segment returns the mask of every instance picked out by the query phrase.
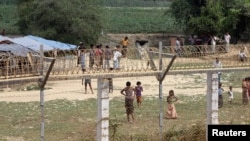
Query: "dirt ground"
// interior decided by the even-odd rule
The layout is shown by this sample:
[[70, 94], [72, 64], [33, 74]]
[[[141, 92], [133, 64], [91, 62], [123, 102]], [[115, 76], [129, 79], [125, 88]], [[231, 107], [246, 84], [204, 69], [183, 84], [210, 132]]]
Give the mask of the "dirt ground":
[[[92, 85], [94, 90], [94, 94], [91, 94], [89, 88], [87, 94], [84, 93], [84, 87], [81, 80], [74, 80], [54, 81], [48, 82], [45, 88], [44, 93], [44, 100], [47, 101], [59, 99], [76, 100], [85, 100], [91, 98], [97, 98], [97, 80], [92, 78]], [[185, 95], [206, 95], [206, 74], [194, 74], [190, 75], [170, 75], [166, 76], [163, 82], [163, 86], [162, 89], [164, 98], [168, 95], [168, 91], [172, 89], [175, 91], [176, 96], [184, 94]], [[125, 87], [125, 82], [130, 81], [134, 87], [137, 81], [141, 81], [144, 89], [143, 94], [144, 97], [159, 97], [159, 82], [154, 75], [147, 77], [142, 77], [120, 78], [116, 78], [113, 80], [114, 88], [114, 92], [109, 94], [110, 99], [117, 97], [124, 97], [120, 94], [120, 90]], [[0, 92], [0, 101], [15, 102], [23, 102], [40, 101], [40, 90], [23, 91], [19, 91], [11, 89], [5, 89], [5, 92]], [[235, 87], [234, 91], [239, 92], [242, 90]], [[226, 85], [224, 89], [228, 90], [227, 89]]]

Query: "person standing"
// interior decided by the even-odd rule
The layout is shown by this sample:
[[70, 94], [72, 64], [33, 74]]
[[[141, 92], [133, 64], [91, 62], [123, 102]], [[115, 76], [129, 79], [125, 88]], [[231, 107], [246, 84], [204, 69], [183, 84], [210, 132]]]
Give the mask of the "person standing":
[[224, 89], [222, 87], [222, 83], [219, 83], [218, 90], [218, 108], [221, 108], [223, 105], [223, 95]]
[[211, 45], [212, 49], [211, 47], [211, 53], [214, 54], [216, 50], [216, 38], [213, 34], [210, 38], [211, 38]]
[[77, 66], [82, 63], [80, 62], [81, 60], [80, 61], [81, 57], [81, 50], [84, 49], [84, 46], [82, 42], [80, 42], [78, 47], [77, 48]]
[[140, 108], [142, 103], [142, 97], [143, 87], [141, 86], [141, 82], [139, 81], [137, 81], [135, 89], [135, 91], [137, 103], [138, 108]]
[[134, 93], [134, 89], [131, 85], [131, 82], [129, 81], [126, 82], [126, 87], [121, 90], [120, 93], [125, 96], [125, 106], [127, 117], [128, 122], [133, 123], [134, 123], [135, 120], [134, 115], [134, 97], [135, 97]]
[[94, 45], [92, 44], [90, 45], [89, 58], [89, 68], [92, 69], [93, 69], [93, 68], [95, 61], [95, 52]]
[[227, 53], [230, 51], [230, 43], [231, 37], [229, 33], [227, 32], [224, 36], [224, 37], [226, 44], [225, 49]]
[[127, 51], [128, 45], [129, 43], [127, 35], [125, 38], [124, 36], [124, 40], [123, 38], [120, 43], [121, 43], [122, 49], [122, 56], [125, 57], [127, 56]]
[[[222, 64], [218, 57], [217, 56], [213, 64], [214, 66], [214, 68], [222, 68]], [[220, 83], [221, 78], [221, 74], [223, 73], [219, 72], [218, 73], [218, 83]]]
[[92, 88], [91, 81], [91, 79], [89, 78], [84, 78], [86, 79], [82, 79], [82, 84], [83, 86], [83, 82], [84, 80], [84, 84], [85, 88], [84, 86], [85, 90], [85, 94], [89, 93], [87, 91], [87, 87], [88, 85], [93, 95], [94, 93], [94, 92]]
[[104, 69], [109, 70], [110, 66], [110, 62], [112, 54], [112, 52], [109, 46], [107, 44], [106, 47], [104, 51]]
[[176, 40], [175, 52], [179, 57], [181, 54], [181, 45], [180, 38], [178, 36]]
[[189, 40], [190, 44], [191, 45], [195, 45], [195, 39], [193, 33], [188, 40]]
[[228, 100], [230, 104], [232, 104], [233, 98], [233, 90], [232, 86], [229, 86], [229, 90], [228, 93], [229, 99]]
[[175, 104], [174, 104], [178, 99], [174, 94], [174, 90], [170, 90], [169, 93], [169, 95], [167, 97], [167, 109], [165, 118], [170, 119], [175, 119], [177, 118], [177, 114], [175, 106]]
[[109, 86], [108, 84], [109, 92], [109, 93], [113, 93], [113, 78], [108, 78], [108, 82]]
[[83, 47], [84, 48], [80, 50], [80, 62], [79, 62], [81, 65], [82, 72], [85, 72], [86, 70], [85, 58], [86, 52], [85, 48]]
[[98, 45], [96, 46], [95, 55], [95, 63], [97, 67], [97, 69], [101, 69], [102, 65], [101, 67], [102, 63], [101, 60], [102, 62], [101, 58], [103, 53], [100, 47], [100, 45]]
[[243, 79], [242, 80], [242, 104], [248, 104], [249, 102], [249, 93], [248, 89], [249, 85], [248, 87], [248, 81], [247, 83], [248, 79], [247, 77]]
[[117, 46], [114, 51], [113, 54], [113, 64], [114, 62], [113, 67], [115, 70], [120, 69], [120, 60], [122, 56], [122, 55], [118, 50], [118, 46]]

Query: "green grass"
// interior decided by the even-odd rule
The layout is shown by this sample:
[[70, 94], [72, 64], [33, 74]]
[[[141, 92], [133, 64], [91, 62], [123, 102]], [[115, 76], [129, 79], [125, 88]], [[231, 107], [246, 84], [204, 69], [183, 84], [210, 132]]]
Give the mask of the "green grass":
[[[45, 114], [45, 140], [61, 141], [65, 140], [70, 141], [77, 141], [94, 140], [96, 133], [96, 126], [97, 106], [96, 99], [90, 99], [82, 101], [78, 101], [58, 100], [45, 102], [44, 112]], [[155, 141], [159, 140], [159, 101], [158, 97], [144, 97], [143, 105], [141, 109], [136, 108], [135, 111], [136, 121], [135, 125], [127, 123], [125, 113], [124, 102], [122, 98], [116, 98], [110, 101], [110, 138], [119, 141], [131, 139], [138, 140], [155, 140]], [[14, 103], [0, 102], [0, 140], [3, 140], [8, 137], [15, 139], [22, 138], [26, 141], [31, 141], [38, 140], [40, 135], [40, 131], [41, 115], [39, 102], [21, 103]], [[179, 101], [176, 105], [178, 116], [178, 120], [168, 120], [164, 119], [163, 133], [165, 140], [171, 140], [183, 138], [191, 138], [193, 139], [195, 130], [200, 131], [199, 135], [195, 135], [197, 137], [205, 139], [206, 107], [206, 97], [204, 94], [191, 96], [183, 95], [178, 95]], [[219, 111], [219, 122], [222, 124], [249, 124], [250, 111], [248, 106], [241, 104], [241, 94], [236, 92], [234, 102], [231, 106], [227, 101], [227, 96], [225, 93], [224, 102], [224, 106]], [[166, 103], [164, 100], [163, 104], [164, 114], [165, 114]]]
[[167, 10], [166, 8], [104, 8], [103, 21], [105, 21], [104, 30], [105, 33], [177, 33], [182, 31], [182, 28], [176, 24], [174, 18], [171, 17], [170, 14], [166, 14]]
[[[168, 8], [146, 7], [107, 7], [109, 8], [104, 8], [102, 18], [104, 28], [103, 30], [105, 34], [108, 33], [178, 33], [182, 32], [181, 26], [176, 23], [173, 17], [171, 17], [167, 9]], [[17, 35], [21, 33], [18, 28], [17, 23], [19, 19], [18, 13], [17, 6], [13, 4], [0, 4], [0, 25], [1, 29], [0, 30], [4, 29], [6, 30], [6, 34], [11, 35]]]

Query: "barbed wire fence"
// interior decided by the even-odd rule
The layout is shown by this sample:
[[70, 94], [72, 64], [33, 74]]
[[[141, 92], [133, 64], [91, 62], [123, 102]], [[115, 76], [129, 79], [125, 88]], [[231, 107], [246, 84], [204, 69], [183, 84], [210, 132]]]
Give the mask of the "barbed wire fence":
[[[121, 69], [117, 70], [91, 69], [87, 68], [83, 73], [81, 67], [77, 66], [77, 57], [74, 51], [59, 51], [58, 55], [45, 88], [45, 99], [46, 107], [53, 107], [45, 110], [45, 138], [50, 138], [58, 140], [55, 136], [61, 133], [50, 134], [51, 131], [59, 131], [59, 128], [71, 128], [73, 131], [68, 131], [67, 140], [75, 140], [74, 135], [87, 140], [95, 137], [96, 131], [96, 111], [89, 112], [88, 108], [97, 106], [96, 99], [96, 94], [84, 94], [84, 87], [82, 84], [82, 78], [87, 77], [93, 78], [92, 84], [98, 84], [97, 77], [113, 77], [114, 90], [108, 97], [118, 97], [118, 102], [123, 106], [123, 98], [119, 97], [119, 92], [122, 88], [118, 83], [124, 83], [130, 78], [134, 77], [141, 81], [151, 79], [151, 76], [156, 76], [159, 72], [159, 54], [157, 48], [152, 48], [150, 53], [157, 70], [156, 70], [149, 64], [150, 58], [145, 59], [137, 58], [137, 48], [132, 48], [129, 54], [128, 58], [121, 58]], [[243, 47], [248, 47], [248, 45], [232, 45], [232, 49], [230, 53], [220, 52], [216, 54], [202, 54], [199, 52], [195, 52], [193, 57], [189, 51], [184, 51], [182, 56], [177, 57], [170, 69], [169, 76], [174, 78], [181, 77], [181, 81], [173, 82], [175, 81], [168, 82], [168, 75], [166, 79], [163, 83], [163, 92], [165, 97], [171, 84], [175, 90], [181, 94], [187, 95], [188, 91], [186, 87], [180, 87], [180, 85], [186, 85], [191, 82], [186, 79], [192, 76], [198, 78], [190, 81], [199, 81], [192, 85], [203, 88], [200, 91], [197, 87], [197, 93], [202, 95], [207, 93], [205, 89], [207, 81], [205, 71], [214, 70], [213, 63], [215, 57], [219, 57], [223, 63], [223, 67], [227, 69], [223, 75], [222, 79], [225, 86], [234, 85], [236, 94], [241, 94], [241, 79], [248, 76], [247, 72], [249, 65], [249, 61], [241, 62], [238, 57], [239, 49]], [[117, 115], [124, 111], [124, 107], [113, 107], [117, 104], [110, 101], [110, 129], [110, 139], [123, 140], [129, 140], [127, 139], [135, 140], [140, 137], [154, 140], [159, 134], [158, 116], [159, 112], [158, 98], [158, 94], [157, 90], [159, 82], [155, 78], [150, 85], [144, 87], [155, 87], [155, 92], [150, 96], [145, 98], [145, 104], [149, 104], [146, 99], [154, 100], [154, 104], [149, 108], [144, 111], [139, 109], [135, 109], [137, 121], [136, 126], [131, 127], [131, 125], [126, 123], [124, 115]], [[21, 67], [28, 68], [26, 72], [18, 71], [3, 72], [2, 74], [9, 74], [1, 77], [1, 89], [6, 88], [6, 81], [10, 89], [19, 89], [18, 94], [9, 92], [1, 92], [1, 101], [10, 102], [8, 101], [30, 103], [40, 101], [38, 93], [39, 87], [37, 82], [40, 77], [39, 72], [39, 62], [35, 66], [34, 62], [27, 66], [21, 65]], [[203, 101], [203, 104], [195, 103], [200, 97], [193, 96], [191, 100], [194, 106], [202, 106], [204, 112], [198, 114], [194, 111], [190, 111], [191, 114], [183, 116], [179, 113], [182, 125], [172, 121], [164, 121], [163, 128], [163, 133], [168, 132], [168, 136], [163, 138], [171, 138], [169, 131], [180, 131], [183, 127], [187, 128], [196, 124], [196, 116], [201, 115], [200, 119], [204, 124], [206, 117], [206, 100]], [[249, 123], [245, 117], [249, 116], [248, 106], [244, 106], [241, 119], [225, 118], [229, 114], [225, 111], [219, 112], [219, 121], [223, 124], [234, 123], [245, 124]], [[35, 106], [37, 111], [31, 114], [27, 111], [22, 111], [31, 116], [29, 117], [22, 117], [15, 122], [15, 127], [18, 128], [17, 125], [22, 125], [22, 122], [29, 122], [30, 118], [31, 120], [40, 121], [39, 107]], [[46, 118], [47, 112], [53, 112], [53, 108], [57, 109], [61, 108], [69, 112], [71, 110], [73, 112], [82, 113], [75, 117], [66, 116], [62, 118], [57, 117], [56, 113]], [[171, 47], [165, 47], [162, 51], [162, 61], [164, 68], [170, 61]], [[181, 103], [188, 103], [188, 100], [182, 100], [179, 106], [177, 105], [177, 109], [191, 110]], [[49, 70], [50, 62], [45, 60], [43, 69], [45, 73]], [[49, 122], [51, 118], [58, 118], [58, 125], [51, 125]], [[241, 105], [241, 97], [239, 96], [234, 98], [236, 105]], [[126, 129], [131, 129], [127, 131], [114, 131], [118, 125]], [[14, 121], [19, 114], [13, 111], [10, 122]], [[37, 132], [37, 122], [32, 122], [29, 128], [35, 128]], [[36, 87], [38, 92], [29, 91], [29, 87]], [[86, 97], [93, 98], [91, 102], [84, 102]], [[236, 117], [240, 113], [234, 112], [229, 115]], [[2, 138], [14, 137], [13, 134], [2, 136]], [[78, 132], [77, 128], [87, 132], [75, 133], [74, 129]], [[10, 70], [6, 64], [1, 70]], [[232, 72], [235, 67], [243, 69]], [[98, 92], [98, 87], [94, 85], [94, 90]], [[2, 114], [2, 120], [8, 118]], [[63, 127], [65, 120], [69, 123]], [[64, 99], [68, 99], [72, 102], [69, 103]], [[17, 111], [25, 106], [20, 106]], [[153, 121], [147, 126], [148, 121]], [[59, 100], [58, 104], [53, 100]], [[226, 108], [231, 105], [225, 104]], [[82, 105], [87, 103], [87, 107]], [[29, 127], [24, 127], [27, 131]], [[14, 68], [20, 69], [20, 66]], [[60, 110], [56, 111], [58, 115]], [[75, 121], [77, 124], [71, 124]], [[186, 133], [191, 132], [192, 131], [185, 131]], [[87, 61], [88, 55], [85, 56]], [[13, 122], [9, 124], [13, 126]], [[64, 140], [64, 136], [60, 140]], [[121, 78], [122, 75], [126, 78]], [[60, 90], [55, 90], [64, 87]], [[31, 59], [34, 61], [37, 59]], [[137, 73], [134, 75], [131, 73]], [[153, 113], [151, 116], [149, 113]], [[85, 130], [90, 129], [90, 131]]]

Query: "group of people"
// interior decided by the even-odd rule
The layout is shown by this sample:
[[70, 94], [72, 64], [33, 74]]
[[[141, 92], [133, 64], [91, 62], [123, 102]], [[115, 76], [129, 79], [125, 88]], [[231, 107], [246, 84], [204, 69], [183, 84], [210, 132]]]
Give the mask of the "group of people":
[[[242, 79], [242, 104], [248, 104], [250, 100], [250, 77], [246, 77]], [[223, 105], [223, 97], [224, 89], [222, 87], [221, 76], [221, 72], [218, 72], [218, 106], [220, 109]], [[228, 101], [231, 105], [233, 102], [234, 96], [233, 91], [233, 87], [231, 86], [229, 86], [229, 88], [227, 92], [228, 96]], [[218, 57], [217, 57], [213, 64], [214, 64], [215, 69], [216, 68], [222, 68], [222, 64]]]
[[[219, 82], [218, 87], [218, 108], [222, 108], [223, 106], [223, 96], [224, 90], [222, 86], [222, 84], [223, 83]], [[233, 102], [234, 96], [233, 89], [233, 88], [230, 84], [228, 91], [227, 92], [229, 105], [230, 104], [234, 103]]]
[[[121, 90], [120, 93], [125, 96], [125, 106], [127, 118], [128, 122], [133, 123], [135, 122], [134, 109], [134, 100], [136, 97], [136, 100], [138, 108], [140, 108], [142, 103], [142, 96], [143, 88], [140, 81], [137, 82], [135, 87], [131, 86], [131, 82], [129, 81], [126, 82], [126, 87]], [[175, 96], [174, 91], [175, 90], [171, 90], [170, 89], [169, 94], [167, 97], [167, 108], [165, 118], [168, 119], [175, 119], [177, 118], [177, 114], [175, 106], [175, 104], [174, 103], [179, 99]]]
[[[119, 44], [114, 47], [114, 49], [111, 49], [109, 45], [107, 45], [106, 44], [105, 49], [102, 44], [96, 45], [92, 44], [90, 45], [90, 49], [87, 49], [81, 41], [77, 49], [77, 66], [80, 65], [84, 73], [86, 70], [86, 62], [87, 64], [86, 54], [88, 54], [89, 58], [88, 57], [89, 62], [88, 62], [90, 70], [91, 68], [92, 70], [95, 66], [98, 69], [103, 69], [108, 70], [112, 69], [117, 70], [115, 69], [120, 69], [120, 61], [122, 57], [126, 57], [127, 55], [127, 50], [129, 42], [128, 41], [128, 37], [125, 37]], [[113, 62], [113, 67], [111, 64], [111, 59]]]
[[126, 87], [121, 90], [120, 93], [125, 96], [125, 106], [127, 117], [128, 122], [133, 123], [135, 122], [134, 111], [134, 99], [136, 96], [136, 100], [138, 108], [140, 108], [142, 103], [142, 96], [143, 88], [140, 81], [137, 81], [136, 85], [135, 87], [131, 86], [131, 82], [129, 81], [126, 82]]
[[[196, 51], [205, 53], [209, 52], [214, 53], [216, 52], [216, 46], [218, 42], [222, 43], [222, 40], [216, 36], [214, 35], [207, 36], [207, 35], [202, 36], [199, 38], [195, 38], [194, 34], [193, 36], [192, 34], [189, 39], [188, 38], [189, 44], [193, 46], [198, 45], [198, 50]], [[225, 44], [224, 48], [227, 53], [230, 51], [230, 46], [231, 34], [230, 36], [229, 32], [226, 32], [223, 38], [224, 38], [223, 43]], [[176, 46], [175, 51], [178, 56], [183, 49], [182, 45], [181, 47], [181, 42], [182, 42], [180, 38], [177, 38], [176, 41]], [[206, 45], [210, 45], [210, 48], [209, 50], [208, 48], [209, 46]], [[201, 45], [204, 45], [204, 47], [199, 46]]]

